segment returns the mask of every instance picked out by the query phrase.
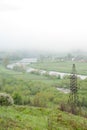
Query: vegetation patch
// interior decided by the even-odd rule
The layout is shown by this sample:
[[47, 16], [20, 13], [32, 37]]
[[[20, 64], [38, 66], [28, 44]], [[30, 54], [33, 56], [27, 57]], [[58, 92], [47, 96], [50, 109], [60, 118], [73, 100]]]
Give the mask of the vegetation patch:
[[13, 105], [14, 102], [12, 97], [8, 94], [4, 93], [0, 93], [0, 105], [2, 106], [6, 106]]

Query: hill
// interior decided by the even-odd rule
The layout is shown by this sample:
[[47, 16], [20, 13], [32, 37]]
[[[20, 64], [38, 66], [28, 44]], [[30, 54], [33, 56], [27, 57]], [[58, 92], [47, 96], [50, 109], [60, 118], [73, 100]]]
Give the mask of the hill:
[[52, 109], [36, 107], [22, 106], [12, 106], [8, 107], [0, 107], [0, 130], [87, 130], [87, 119], [77, 116], [67, 113], [61, 111], [57, 109]]

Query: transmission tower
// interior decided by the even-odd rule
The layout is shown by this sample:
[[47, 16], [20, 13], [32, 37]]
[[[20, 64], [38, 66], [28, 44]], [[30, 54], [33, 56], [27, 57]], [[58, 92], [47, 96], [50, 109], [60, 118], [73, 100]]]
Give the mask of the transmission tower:
[[72, 67], [72, 72], [70, 76], [70, 89], [69, 102], [71, 104], [77, 105], [78, 101], [78, 96], [77, 91], [78, 93], [77, 82], [76, 68], [74, 63]]

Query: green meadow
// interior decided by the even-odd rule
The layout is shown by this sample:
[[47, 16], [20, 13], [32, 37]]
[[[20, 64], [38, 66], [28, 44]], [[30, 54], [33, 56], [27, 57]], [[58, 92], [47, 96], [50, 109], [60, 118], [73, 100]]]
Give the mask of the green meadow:
[[32, 64], [28, 65], [34, 68], [41, 69], [43, 69], [49, 71], [56, 71], [63, 72], [68, 73], [66, 72], [70, 73], [72, 68], [72, 64], [75, 64], [76, 65], [77, 73], [80, 74], [87, 75], [87, 62], [83, 62], [71, 61], [50, 61], [52, 60], [48, 61], [38, 62], [34, 64]]

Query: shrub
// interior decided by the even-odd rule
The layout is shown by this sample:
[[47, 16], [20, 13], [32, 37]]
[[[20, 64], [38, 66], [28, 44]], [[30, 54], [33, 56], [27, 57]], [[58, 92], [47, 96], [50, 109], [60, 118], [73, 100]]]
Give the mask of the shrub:
[[4, 93], [0, 93], [0, 105], [3, 106], [8, 106], [13, 104], [14, 102], [12, 97], [8, 94]]
[[22, 98], [20, 94], [18, 93], [14, 93], [13, 97], [14, 101], [14, 104], [21, 105], [22, 103]]
[[60, 104], [60, 108], [58, 108], [62, 111], [65, 111], [71, 113], [75, 115], [81, 115], [81, 107], [76, 105], [76, 104], [71, 103], [73, 104], [68, 104], [63, 102]]
[[46, 95], [41, 92], [40, 92], [36, 94], [31, 102], [31, 105], [38, 107], [47, 107], [47, 102]]

